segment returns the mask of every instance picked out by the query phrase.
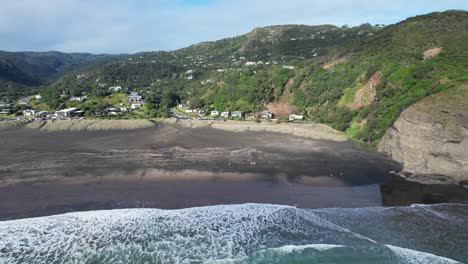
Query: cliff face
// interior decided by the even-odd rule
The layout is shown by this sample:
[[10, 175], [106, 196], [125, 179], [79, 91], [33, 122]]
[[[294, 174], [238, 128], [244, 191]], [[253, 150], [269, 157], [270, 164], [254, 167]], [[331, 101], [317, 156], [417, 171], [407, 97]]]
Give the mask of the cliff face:
[[468, 84], [457, 88], [450, 89], [426, 98], [404, 111], [392, 127], [388, 129], [378, 146], [379, 150], [387, 153], [394, 159], [404, 164], [404, 171], [415, 174], [409, 177], [417, 181], [446, 181], [459, 182], [468, 180]]

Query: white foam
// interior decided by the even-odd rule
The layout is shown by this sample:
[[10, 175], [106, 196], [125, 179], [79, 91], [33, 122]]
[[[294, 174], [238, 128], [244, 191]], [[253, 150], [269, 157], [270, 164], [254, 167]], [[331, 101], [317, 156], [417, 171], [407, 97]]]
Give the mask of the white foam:
[[314, 249], [320, 251], [325, 251], [338, 248], [342, 248], [346, 247], [342, 245], [324, 244], [310, 244], [306, 245], [287, 245], [274, 249], [281, 252], [290, 254], [291, 253], [304, 251], [306, 249]]
[[429, 263], [440, 264], [463, 264], [463, 263], [447, 258], [428, 253], [423, 252], [405, 248], [398, 247], [390, 245], [385, 245], [394, 252], [401, 262], [411, 264], [425, 264]]
[[[118, 263], [137, 262], [134, 258], [151, 262], [162, 263], [217, 262], [223, 263], [244, 260], [252, 254], [263, 250], [274, 249], [287, 254], [311, 250], [323, 252], [343, 247], [376, 248], [387, 250], [385, 246], [317, 216], [313, 210], [305, 211], [290, 206], [272, 205], [246, 204], [242, 205], [226, 205], [183, 209], [179, 210], [135, 209], [112, 210], [72, 213], [53, 216], [0, 222], [0, 263], [14, 263], [21, 257], [25, 263], [48, 263], [58, 260], [67, 263], [80, 263], [98, 260], [104, 263]], [[412, 261], [419, 256], [430, 260], [438, 258], [434, 255], [388, 246], [405, 263], [421, 263]], [[458, 263], [456, 262], [439, 262], [443, 263]]]

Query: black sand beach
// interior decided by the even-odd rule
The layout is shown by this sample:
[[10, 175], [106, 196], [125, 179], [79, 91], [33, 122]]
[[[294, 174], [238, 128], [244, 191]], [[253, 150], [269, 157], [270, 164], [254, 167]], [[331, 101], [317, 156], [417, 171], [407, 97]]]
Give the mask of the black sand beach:
[[[88, 131], [46, 132], [22, 126], [0, 130], [0, 220], [55, 214], [73, 211], [142, 207], [173, 209], [217, 204], [264, 203], [291, 205], [307, 208], [336, 207], [355, 207], [410, 204], [416, 202], [454, 202], [467, 201], [466, 191], [455, 186], [423, 188], [416, 184], [408, 185], [395, 181], [389, 172], [398, 170], [402, 167], [386, 157], [349, 141], [339, 142], [307, 139], [285, 134], [261, 132], [231, 132], [208, 128], [185, 128], [174, 125], [165, 124], [160, 127], [125, 131]], [[394, 197], [400, 193], [397, 188], [412, 188], [412, 196]]]

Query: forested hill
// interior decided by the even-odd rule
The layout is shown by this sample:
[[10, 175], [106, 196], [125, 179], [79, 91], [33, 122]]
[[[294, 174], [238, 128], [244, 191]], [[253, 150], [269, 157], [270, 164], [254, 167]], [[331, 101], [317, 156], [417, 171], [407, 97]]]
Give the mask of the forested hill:
[[0, 51], [0, 92], [7, 90], [17, 92], [21, 92], [21, 90], [41, 85], [47, 85], [61, 77], [74, 71], [90, 67], [103, 65], [113, 59], [124, 56], [118, 55], [95, 55], [87, 53], [65, 53], [53, 51], [47, 52], [12, 52]]
[[[71, 96], [85, 93], [93, 99], [76, 105], [90, 113], [95, 109], [118, 103], [117, 96], [109, 91], [109, 87], [119, 85], [144, 94], [146, 98], [145, 116], [165, 116], [169, 108], [179, 102], [190, 101], [192, 107], [231, 111], [239, 110], [254, 113], [268, 108], [281, 117], [294, 113], [302, 114], [315, 121], [328, 124], [347, 133], [356, 139], [375, 144], [404, 109], [426, 96], [468, 82], [468, 11], [448, 11], [415, 17], [390, 26], [364, 24], [357, 27], [287, 25], [258, 28], [247, 34], [213, 42], [207, 42], [170, 52], [149, 52], [110, 58], [104, 63], [87, 64], [87, 56], [79, 57], [85, 68], [74, 68], [73, 74], [58, 74], [50, 76], [62, 76], [59, 80], [42, 88], [44, 103], [53, 109], [73, 105], [57, 95], [66, 90]], [[35, 70], [13, 63], [20, 72], [25, 72], [35, 78]]]

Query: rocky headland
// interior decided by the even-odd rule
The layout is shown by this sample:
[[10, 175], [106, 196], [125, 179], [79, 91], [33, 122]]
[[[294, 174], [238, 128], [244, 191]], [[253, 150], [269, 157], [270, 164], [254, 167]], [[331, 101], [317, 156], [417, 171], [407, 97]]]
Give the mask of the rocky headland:
[[391, 128], [389, 128], [379, 144], [378, 149], [388, 154], [395, 160], [404, 164], [404, 170], [400, 174], [410, 180], [427, 183], [442, 183], [453, 182], [467, 185], [468, 179], [468, 84], [457, 88], [449, 89], [424, 99], [405, 110]]

